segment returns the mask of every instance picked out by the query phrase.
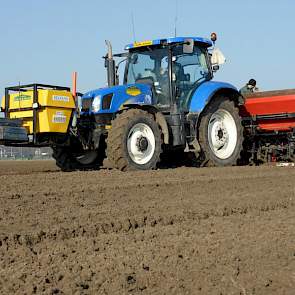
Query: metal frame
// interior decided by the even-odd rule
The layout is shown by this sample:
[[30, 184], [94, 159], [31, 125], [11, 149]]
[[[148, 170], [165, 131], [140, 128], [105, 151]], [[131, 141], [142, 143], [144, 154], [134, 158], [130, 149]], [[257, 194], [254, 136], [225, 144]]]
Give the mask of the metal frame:
[[284, 119], [295, 118], [295, 113], [281, 113], [279, 114], [275, 114], [259, 115], [255, 115], [248, 117], [243, 117], [242, 120], [245, 121], [251, 121], [256, 122], [258, 120], [267, 120]]
[[41, 84], [33, 83], [35, 84], [30, 84], [14, 86], [5, 88], [5, 111], [4, 109], [5, 118], [9, 118], [9, 98], [10, 92], [20, 92], [33, 91], [33, 104], [31, 108], [21, 108], [18, 110], [23, 111], [32, 110], [33, 112], [33, 144], [37, 144], [37, 140], [36, 136], [37, 132], [37, 116], [39, 107], [38, 104], [38, 90], [43, 89], [59, 90], [70, 91], [69, 87], [58, 86], [54, 85]]

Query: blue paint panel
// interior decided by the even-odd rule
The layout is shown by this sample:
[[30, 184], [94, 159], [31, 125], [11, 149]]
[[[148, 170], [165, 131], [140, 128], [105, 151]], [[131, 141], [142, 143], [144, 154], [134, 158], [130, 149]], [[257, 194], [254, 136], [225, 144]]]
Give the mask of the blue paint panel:
[[189, 111], [195, 113], [200, 113], [204, 108], [209, 101], [213, 94], [217, 92], [218, 90], [223, 89], [231, 89], [237, 91], [239, 91], [234, 86], [228, 83], [211, 81], [207, 81], [200, 85], [196, 90], [191, 99], [189, 107]]
[[[212, 42], [208, 39], [200, 37], [174, 37], [176, 38], [158, 39], [152, 41], [152, 45], [158, 45], [162, 43], [160, 42], [165, 42], [169, 44], [174, 43], [183, 42], [187, 39], [192, 39], [196, 42], [199, 42], [204, 44], [205, 46], [210, 47], [212, 46]], [[133, 43], [126, 46], [125, 45], [125, 50], [128, 50], [134, 48], [138, 48], [148, 46], [146, 45], [139, 46], [134, 44], [136, 43]]]
[[[91, 91], [83, 95], [82, 100], [87, 99], [92, 99], [99, 95], [102, 97], [113, 92], [113, 96], [111, 104], [110, 109], [105, 110], [101, 110], [97, 112], [90, 111], [90, 113], [95, 114], [117, 113], [125, 104], [151, 105], [153, 105], [153, 100], [151, 88], [149, 85], [141, 84], [130, 84], [128, 85], [123, 85], [106, 88], [102, 88]], [[139, 95], [133, 96], [128, 94], [127, 91], [129, 87], [135, 87], [139, 89], [141, 93]], [[87, 112], [83, 112], [82, 115]]]

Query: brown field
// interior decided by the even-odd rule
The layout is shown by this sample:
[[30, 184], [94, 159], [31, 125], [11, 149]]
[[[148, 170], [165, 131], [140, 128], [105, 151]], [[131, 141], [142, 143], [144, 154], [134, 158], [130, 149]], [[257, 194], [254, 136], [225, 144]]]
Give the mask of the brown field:
[[181, 168], [143, 172], [122, 173], [114, 170], [64, 173], [60, 172], [51, 161], [4, 162], [0, 161], [1, 192], [0, 197], [0, 294], [214, 294], [218, 295], [241, 294], [295, 294], [295, 168], [286, 167]]

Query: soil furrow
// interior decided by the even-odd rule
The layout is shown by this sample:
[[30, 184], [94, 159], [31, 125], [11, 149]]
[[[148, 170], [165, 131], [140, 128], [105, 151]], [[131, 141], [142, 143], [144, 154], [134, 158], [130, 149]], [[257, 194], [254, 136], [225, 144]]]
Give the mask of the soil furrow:
[[295, 210], [295, 169], [274, 167], [180, 168], [141, 172], [122, 173], [114, 170], [88, 171], [61, 173], [51, 161], [0, 161], [0, 294], [181, 294], [211, 294], [216, 295], [249, 294], [294, 294], [295, 286]]

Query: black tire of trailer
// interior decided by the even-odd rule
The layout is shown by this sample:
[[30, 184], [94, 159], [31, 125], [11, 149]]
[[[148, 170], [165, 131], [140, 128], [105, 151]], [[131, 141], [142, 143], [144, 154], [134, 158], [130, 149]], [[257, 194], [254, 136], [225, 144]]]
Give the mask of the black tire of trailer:
[[[143, 170], [151, 170], [156, 168], [160, 160], [160, 155], [162, 151], [162, 142], [161, 131], [152, 114], [140, 109], [129, 109], [117, 115], [113, 121], [112, 119], [112, 128], [109, 130], [107, 140], [107, 157], [113, 167], [122, 171]], [[130, 133], [138, 124], [142, 124], [147, 127], [153, 135], [155, 143], [153, 154], [148, 162], [142, 164], [136, 163], [134, 159], [131, 158], [131, 153], [128, 149], [128, 138], [132, 136]]]
[[[69, 147], [57, 146], [53, 146], [52, 149], [53, 151], [52, 156], [55, 160], [57, 165], [61, 170], [65, 172], [69, 172], [77, 170], [96, 170], [100, 168], [103, 164], [105, 157], [105, 146], [101, 146], [98, 150], [93, 151], [93, 155], [91, 155], [90, 160], [86, 161], [86, 163], [79, 159], [84, 156], [86, 152], [81, 151], [80, 153], [75, 152]], [[101, 144], [104, 145], [106, 144]]]
[[[202, 152], [201, 154], [203, 166], [228, 166], [243, 165], [247, 163], [247, 157], [249, 157], [246, 153], [244, 149], [245, 142], [244, 129], [239, 113], [239, 108], [235, 105], [234, 101], [230, 100], [224, 96], [218, 96], [220, 97], [215, 97], [213, 101], [209, 103], [201, 117], [198, 129], [198, 137]], [[237, 137], [235, 147], [232, 153], [226, 158], [219, 158], [216, 154], [212, 149], [212, 142], [210, 145], [209, 132], [209, 126], [212, 116], [218, 112], [223, 112], [231, 116], [235, 125]]]

